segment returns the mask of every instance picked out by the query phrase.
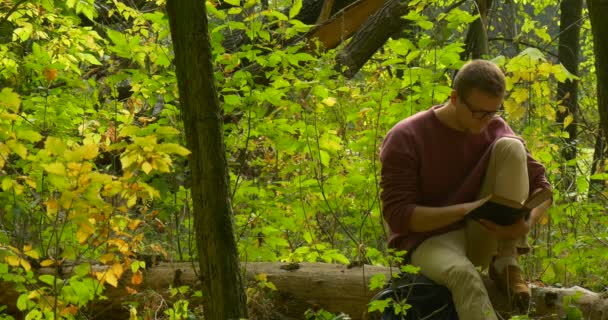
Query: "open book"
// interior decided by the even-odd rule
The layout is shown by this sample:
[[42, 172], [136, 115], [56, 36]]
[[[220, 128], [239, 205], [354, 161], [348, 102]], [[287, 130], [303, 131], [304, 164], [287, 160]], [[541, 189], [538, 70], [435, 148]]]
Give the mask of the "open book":
[[466, 216], [469, 219], [473, 219], [477, 220], [482, 219], [488, 220], [500, 225], [509, 225], [514, 223], [521, 217], [528, 219], [531, 210], [552, 197], [552, 191], [548, 189], [542, 189], [534, 193], [522, 204], [522, 203], [504, 198], [494, 194], [487, 197], [485, 202], [482, 205], [468, 213]]

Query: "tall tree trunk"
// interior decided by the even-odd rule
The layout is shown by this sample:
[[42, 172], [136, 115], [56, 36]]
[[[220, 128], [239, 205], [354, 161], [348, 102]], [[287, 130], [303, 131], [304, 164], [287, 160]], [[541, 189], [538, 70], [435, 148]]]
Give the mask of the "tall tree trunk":
[[492, 4], [492, 0], [475, 0], [476, 8], [480, 16], [479, 19], [472, 22], [465, 38], [465, 50], [461, 55], [461, 60], [467, 60], [470, 54], [472, 59], [478, 59], [489, 54], [488, 37], [487, 33], [488, 27], [488, 20], [487, 16]]
[[214, 82], [206, 7], [205, 1], [195, 0], [167, 0], [167, 7], [174, 50], [176, 71], [179, 89], [182, 114], [186, 134], [187, 144], [192, 153], [189, 160], [191, 171], [191, 183], [200, 275], [204, 297], [203, 308], [206, 319], [215, 320], [238, 319], [247, 317], [246, 302], [238, 259], [238, 253], [233, 231], [233, 216], [231, 208], [223, 132], [223, 122], [217, 94]]
[[[571, 74], [578, 75], [579, 57], [580, 35], [583, 0], [562, 0], [560, 7], [561, 14], [560, 21], [560, 33], [558, 53], [558, 59]], [[568, 116], [571, 116], [573, 121], [564, 129], [570, 134], [566, 141], [566, 147], [562, 149], [562, 155], [565, 163], [576, 158], [576, 150], [578, 110], [578, 80], [567, 80], [562, 83], [558, 83], [558, 99], [562, 101], [566, 109], [562, 111], [558, 111], [557, 118], [557, 122], [563, 126]], [[567, 190], [573, 183], [576, 179], [576, 172], [574, 167], [566, 165], [562, 170], [562, 188], [566, 194], [573, 192]]]
[[[596, 73], [597, 79], [598, 110], [600, 117], [600, 131], [603, 136], [603, 142], [608, 141], [608, 20], [605, 13], [608, 12], [608, 0], [586, 0], [588, 8], [593, 37]], [[603, 172], [604, 168], [601, 165], [598, 171]], [[602, 142], [598, 141], [598, 145], [603, 146]], [[598, 152], [596, 145], [596, 153]], [[603, 153], [602, 149], [599, 153]]]

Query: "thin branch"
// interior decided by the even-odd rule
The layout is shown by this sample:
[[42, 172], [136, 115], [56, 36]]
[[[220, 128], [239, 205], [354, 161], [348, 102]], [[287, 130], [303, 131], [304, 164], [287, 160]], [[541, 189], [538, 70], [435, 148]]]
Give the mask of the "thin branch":
[[21, 0], [15, 4], [5, 15], [0, 21], [0, 25], [4, 24], [12, 14], [13, 13], [18, 9], [20, 5], [26, 2], [28, 0]]
[[499, 37], [495, 37], [493, 38], [489, 38], [488, 41], [502, 41], [511, 42], [515, 44], [521, 44], [538, 49], [543, 52], [548, 54], [556, 58], [558, 57], [557, 54], [545, 49], [544, 47], [540, 47], [536, 45], [527, 42], [512, 38]]

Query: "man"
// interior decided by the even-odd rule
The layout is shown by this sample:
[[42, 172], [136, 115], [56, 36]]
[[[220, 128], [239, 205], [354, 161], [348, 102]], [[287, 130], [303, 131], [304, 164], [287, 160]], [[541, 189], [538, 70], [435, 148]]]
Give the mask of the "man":
[[520, 219], [513, 225], [501, 226], [488, 221], [465, 220], [466, 214], [481, 204], [482, 198], [492, 193], [520, 202], [528, 198], [529, 192], [551, 187], [546, 178], [544, 167], [531, 157], [523, 143], [500, 116], [502, 103], [505, 93], [505, 79], [501, 70], [490, 61], [474, 60], [464, 65], [453, 81], [453, 89], [448, 102], [404, 119], [391, 129], [384, 140], [380, 156], [382, 165], [381, 178], [383, 213], [390, 230], [389, 247], [410, 252], [411, 264], [418, 266], [423, 275], [451, 290], [455, 307], [460, 319], [473, 320], [497, 319], [476, 266], [490, 267], [490, 275], [501, 288], [520, 301], [529, 301], [530, 292], [517, 262], [517, 255], [529, 251], [526, 236], [530, 229], [544, 214], [550, 203], [550, 199], [533, 209], [528, 220]]

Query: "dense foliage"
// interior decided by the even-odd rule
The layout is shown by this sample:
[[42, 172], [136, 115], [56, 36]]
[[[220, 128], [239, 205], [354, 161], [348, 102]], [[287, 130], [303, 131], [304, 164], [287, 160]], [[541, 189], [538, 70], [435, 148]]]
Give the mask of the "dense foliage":
[[[191, 261], [195, 255], [188, 181], [187, 156], [181, 124], [168, 21], [163, 9], [164, 1], [33, 0], [29, 1], [0, 0], [0, 271], [0, 279], [14, 283], [19, 292], [18, 307], [32, 319], [78, 318], [87, 303], [102, 296], [104, 286], [116, 286], [126, 269], [132, 270], [131, 284], [141, 283], [141, 269], [146, 267], [144, 256], [157, 256], [170, 261]], [[378, 151], [384, 134], [399, 120], [446, 100], [450, 92], [450, 76], [464, 63], [460, 56], [468, 24], [477, 18], [466, 4], [447, 10], [455, 1], [410, 1], [411, 11], [405, 18], [415, 23], [414, 32], [387, 42], [352, 80], [345, 78], [335, 66], [335, 51], [323, 52], [296, 40], [310, 28], [294, 19], [303, 4], [300, 0], [272, 2], [267, 10], [253, 0], [223, 11], [208, 2], [216, 79], [222, 104], [238, 245], [242, 261], [320, 261], [342, 263], [390, 264], [379, 202]], [[514, 4], [517, 39], [526, 39], [527, 45], [491, 42], [491, 57], [508, 75], [508, 96], [505, 102], [506, 118], [527, 141], [529, 150], [548, 168], [548, 177], [558, 188], [548, 219], [532, 233], [533, 253], [525, 258], [529, 277], [551, 284], [576, 284], [602, 291], [606, 285], [607, 225], [603, 184], [605, 172], [590, 173], [598, 125], [594, 67], [588, 21], [583, 29], [579, 103], [582, 113], [577, 159], [563, 164], [560, 153], [571, 116], [562, 125], [555, 122], [556, 111], [564, 109], [555, 95], [557, 82], [575, 78], [554, 59], [557, 18], [538, 13], [558, 9], [553, 2], [517, 0]], [[187, 302], [180, 301], [167, 311], [167, 316], [177, 319], [188, 310]], [[55, 275], [35, 275], [38, 267], [55, 267]], [[500, 20], [489, 31], [498, 37], [510, 31], [499, 28]], [[131, 308], [136, 319], [147, 311], [134, 304]], [[243, 40], [237, 48], [228, 49], [227, 41]], [[75, 271], [66, 281], [60, 277], [67, 269]], [[563, 187], [566, 172], [574, 185]], [[92, 268], [97, 264], [110, 266], [102, 271]], [[496, 16], [509, 7], [496, 7]]]

